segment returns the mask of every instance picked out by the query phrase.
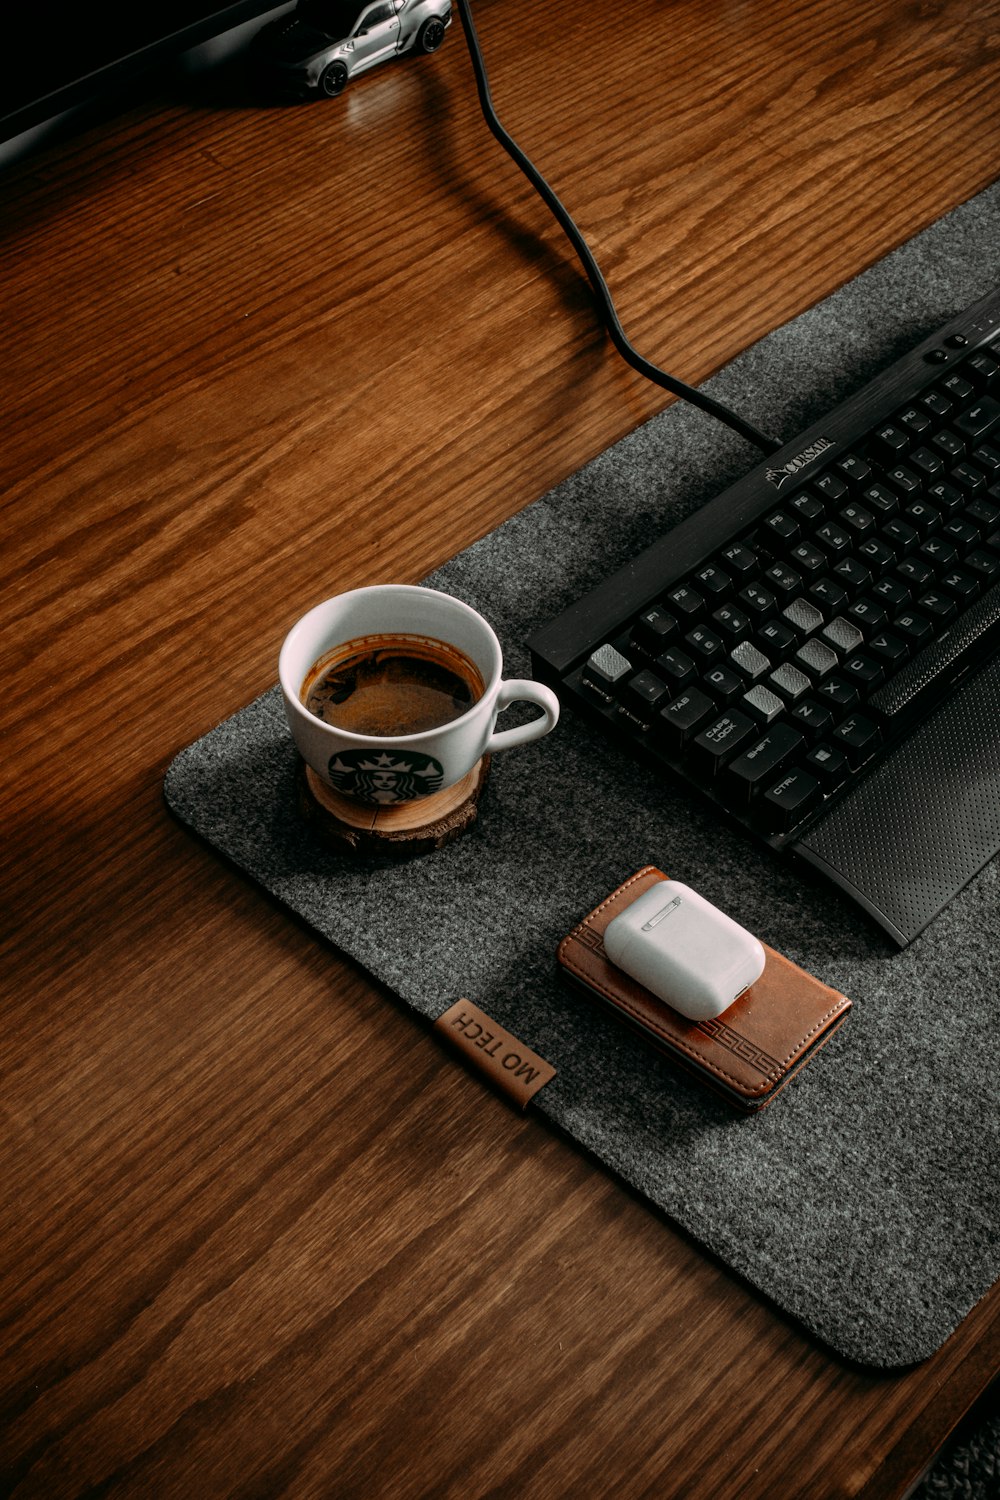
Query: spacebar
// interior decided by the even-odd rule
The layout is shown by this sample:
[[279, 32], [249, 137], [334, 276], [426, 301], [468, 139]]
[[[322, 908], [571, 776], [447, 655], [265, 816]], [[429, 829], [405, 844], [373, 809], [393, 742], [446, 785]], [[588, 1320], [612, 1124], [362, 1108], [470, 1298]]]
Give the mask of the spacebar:
[[947, 672], [951, 684], [966, 666], [981, 658], [992, 637], [1000, 638], [1000, 584], [995, 584], [961, 615], [942, 636], [924, 648], [904, 667], [878, 689], [869, 700], [870, 707], [889, 720], [906, 711], [915, 711], [939, 696], [941, 675]]

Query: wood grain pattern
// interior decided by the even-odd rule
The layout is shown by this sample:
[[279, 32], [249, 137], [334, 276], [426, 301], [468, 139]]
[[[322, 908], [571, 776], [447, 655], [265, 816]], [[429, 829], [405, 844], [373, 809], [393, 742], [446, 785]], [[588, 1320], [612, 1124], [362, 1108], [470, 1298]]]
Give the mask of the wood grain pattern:
[[[3, 738], [0, 1329], [0, 1488], [15, 1496], [487, 1496], [899, 1496], [999, 1365], [1000, 1303], [988, 1296], [933, 1361], [893, 1378], [852, 1370], [830, 1357], [564, 1142], [492, 1097], [383, 993], [175, 827], [160, 801], [161, 776], [173, 753], [272, 683], [279, 640], [303, 607], [338, 589], [383, 579], [416, 580], [660, 408], [663, 395], [624, 368], [595, 326], [587, 287], [540, 205], [481, 125], [457, 26], [438, 57], [388, 66], [316, 108], [262, 108], [236, 73], [188, 80], [26, 159], [0, 178], [4, 258], [2, 506]], [[635, 0], [623, 17], [589, 1], [478, 0], [476, 11], [501, 115], [560, 191], [594, 246], [637, 346], [694, 382], [993, 179], [998, 157], [998, 2]]]

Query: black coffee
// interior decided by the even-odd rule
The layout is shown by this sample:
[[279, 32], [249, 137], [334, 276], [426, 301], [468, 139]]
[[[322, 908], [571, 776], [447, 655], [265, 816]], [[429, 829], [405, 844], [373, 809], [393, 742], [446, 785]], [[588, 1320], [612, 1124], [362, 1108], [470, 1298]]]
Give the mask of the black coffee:
[[482, 695], [483, 683], [477, 668], [458, 648], [430, 638], [388, 633], [348, 641], [315, 665], [304, 683], [301, 696], [308, 710], [321, 720], [354, 733], [381, 737], [411, 735], [443, 726], [464, 714]]

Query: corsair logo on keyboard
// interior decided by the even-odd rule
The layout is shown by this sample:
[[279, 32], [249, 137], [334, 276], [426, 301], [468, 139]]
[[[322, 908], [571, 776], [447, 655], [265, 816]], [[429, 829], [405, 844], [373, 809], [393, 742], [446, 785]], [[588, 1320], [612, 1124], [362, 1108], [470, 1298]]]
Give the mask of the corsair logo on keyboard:
[[779, 489], [785, 480], [796, 475], [810, 463], [833, 447], [833, 443], [825, 438], [821, 438], [795, 456], [786, 464], [780, 468], [769, 467], [765, 472], [765, 478]]

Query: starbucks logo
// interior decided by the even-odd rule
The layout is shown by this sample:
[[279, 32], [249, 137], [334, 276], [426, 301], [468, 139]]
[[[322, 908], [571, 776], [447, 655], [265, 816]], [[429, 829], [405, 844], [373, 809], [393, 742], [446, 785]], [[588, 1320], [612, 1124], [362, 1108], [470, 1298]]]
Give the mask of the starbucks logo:
[[381, 805], [389, 805], [406, 801], [438, 791], [443, 779], [443, 767], [435, 758], [416, 752], [375, 752], [371, 750], [341, 751], [331, 757], [328, 764], [328, 774], [332, 786], [343, 794]]

